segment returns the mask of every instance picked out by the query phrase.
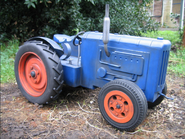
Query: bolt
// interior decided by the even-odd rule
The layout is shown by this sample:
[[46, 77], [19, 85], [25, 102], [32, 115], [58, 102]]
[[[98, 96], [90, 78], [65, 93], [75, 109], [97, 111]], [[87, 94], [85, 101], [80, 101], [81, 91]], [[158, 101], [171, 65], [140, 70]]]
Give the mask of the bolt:
[[35, 75], [35, 72], [33, 71], [32, 70], [31, 75], [34, 79]]
[[36, 74], [39, 75], [39, 72]]
[[116, 105], [116, 108], [119, 109], [120, 109], [120, 105]]

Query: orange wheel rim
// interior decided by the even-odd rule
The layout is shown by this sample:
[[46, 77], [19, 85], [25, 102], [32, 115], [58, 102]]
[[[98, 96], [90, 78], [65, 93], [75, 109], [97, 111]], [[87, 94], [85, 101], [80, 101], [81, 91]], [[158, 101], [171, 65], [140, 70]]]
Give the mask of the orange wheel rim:
[[20, 80], [21, 83], [23, 88], [25, 89], [28, 94], [35, 97], [39, 97], [40, 96], [44, 93], [47, 86], [47, 75], [45, 67], [43, 62], [38, 55], [32, 52], [27, 52], [20, 58], [18, 68], [18, 72]]
[[104, 103], [104, 107], [106, 112], [110, 118], [116, 122], [121, 123], [125, 123], [131, 120], [133, 116], [134, 112], [134, 109], [133, 104], [130, 98], [124, 93], [120, 91], [115, 90], [110, 92], [105, 96]]

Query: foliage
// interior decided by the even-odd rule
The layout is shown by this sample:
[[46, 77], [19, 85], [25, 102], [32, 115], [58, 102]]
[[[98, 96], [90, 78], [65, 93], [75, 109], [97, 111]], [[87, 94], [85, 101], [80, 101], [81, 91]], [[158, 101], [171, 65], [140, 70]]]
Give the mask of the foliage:
[[169, 73], [174, 73], [182, 77], [185, 77], [185, 48], [183, 49], [181, 49], [176, 52], [176, 53], [172, 51], [170, 52], [170, 56], [168, 70]]
[[[12, 40], [7, 43], [4, 43], [0, 44], [1, 46], [1, 83], [10, 82], [15, 81], [14, 72], [14, 63], [15, 55], [18, 50], [19, 43], [18, 40]], [[172, 51], [170, 52], [170, 56], [168, 68], [168, 73], [170, 73], [178, 75], [182, 77], [185, 77], [185, 49], [178, 47], [178, 48], [176, 53]], [[164, 37], [164, 39], [167, 39], [171, 41], [173, 46], [179, 44], [179, 39], [177, 39], [179, 35], [177, 31], [157, 31], [159, 32], [143, 33], [142, 36], [152, 37], [150, 38]]]
[[180, 35], [179, 31], [175, 31], [165, 30], [167, 31], [162, 31], [152, 32], [142, 33], [142, 36], [147, 37], [155, 38], [160, 37], [162, 37], [167, 40], [171, 40], [170, 41], [172, 44], [172, 46], [176, 46], [177, 47], [182, 46], [179, 44], [183, 43], [181, 41], [182, 39]]
[[75, 34], [77, 30], [81, 31], [83, 30], [87, 31], [91, 30], [95, 30], [102, 31], [103, 26], [104, 8], [106, 3], [110, 3], [111, 32], [114, 33], [116, 32], [121, 34], [140, 35], [142, 34], [140, 32], [152, 31], [157, 30], [158, 24], [153, 21], [148, 15], [146, 10], [149, 6], [150, 0], [142, 0], [142, 2], [138, 2], [138, 0], [128, 0], [130, 1], [122, 0], [124, 1], [116, 0], [18, 0], [20, 1], [14, 0], [3, 0], [0, 4], [1, 11], [0, 12], [1, 19], [0, 22], [1, 26], [0, 27], [0, 39], [5, 41], [5, 38], [10, 38], [13, 36], [22, 41], [31, 37], [36, 36], [43, 36], [52, 37], [53, 34], [58, 33], [66, 34], [71, 35]]
[[176, 13], [171, 13], [170, 17], [172, 22], [175, 24], [176, 24], [176, 19], [181, 15]]
[[185, 48], [181, 47], [181, 36], [179, 32], [180, 31], [159, 31], [155, 32], [151, 32], [143, 33], [142, 36], [149, 37], [153, 38], [162, 37], [167, 40], [170, 40], [172, 44], [172, 47], [177, 47], [177, 48], [176, 52], [171, 51], [170, 54], [168, 69], [168, 73], [172, 73], [180, 76], [185, 77]]
[[[149, 4], [147, 7], [148, 2], [139, 3], [134, 1], [123, 1], [115, 0], [111, 5], [110, 16], [112, 20], [111, 26], [112, 28], [112, 32], [117, 32], [121, 34], [127, 34], [132, 35], [141, 36], [141, 32], [145, 32], [147, 31], [151, 32], [152, 31], [156, 31], [158, 28], [159, 24], [154, 21], [149, 15], [146, 9], [149, 8]], [[146, 8], [143, 8], [144, 7]]]
[[0, 64], [1, 70], [1, 83], [10, 82], [11, 82], [15, 81], [14, 70], [14, 63], [15, 55], [18, 50], [19, 44], [18, 40], [13, 40], [9, 41], [6, 45], [5, 43], [1, 44], [1, 60]]

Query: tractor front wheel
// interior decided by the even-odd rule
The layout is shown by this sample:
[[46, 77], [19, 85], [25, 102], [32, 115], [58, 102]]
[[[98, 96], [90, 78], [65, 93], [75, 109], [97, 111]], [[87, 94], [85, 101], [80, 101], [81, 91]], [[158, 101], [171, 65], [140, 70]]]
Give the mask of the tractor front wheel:
[[20, 47], [15, 59], [15, 69], [14, 67], [17, 84], [22, 93], [30, 102], [35, 103], [42, 104], [46, 104], [53, 100], [54, 99], [56, 99], [61, 92], [62, 91], [63, 77], [63, 71], [61, 63], [59, 58], [56, 53], [56, 52], [51, 49], [49, 44], [43, 44], [43, 42], [39, 41], [30, 41], [32, 42], [27, 42], [25, 43], [21, 46]]
[[98, 102], [101, 114], [102, 114], [105, 120], [113, 126], [117, 128], [122, 130], [129, 131], [134, 130], [145, 118], [147, 111], [147, 101], [145, 96], [142, 90], [135, 84], [129, 81], [121, 79], [117, 80], [115, 80], [108, 83], [101, 89], [98, 98]]

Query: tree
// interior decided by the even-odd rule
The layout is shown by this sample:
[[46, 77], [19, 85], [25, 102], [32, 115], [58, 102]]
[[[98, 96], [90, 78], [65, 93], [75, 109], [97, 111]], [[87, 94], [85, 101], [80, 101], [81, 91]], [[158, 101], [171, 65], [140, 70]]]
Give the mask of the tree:
[[83, 30], [87, 31], [91, 31], [95, 30], [102, 31], [103, 27], [103, 19], [104, 15], [105, 3], [110, 3], [110, 8], [111, 28], [110, 32], [115, 33], [135, 35], [141, 35], [141, 32], [151, 31], [156, 30], [159, 24], [154, 21], [148, 14], [147, 9], [151, 0], [142, 0], [142, 2], [138, 2], [138, 0], [88, 0], [30, 0], [10, 1], [4, 0], [0, 5], [1, 10], [0, 13], [1, 18], [0, 23], [1, 24], [0, 29], [1, 34], [0, 39], [9, 38], [13, 36], [16, 37], [22, 41], [30, 37], [35, 36], [43, 36], [52, 37], [53, 34], [58, 33], [71, 35], [77, 33], [75, 32]]

